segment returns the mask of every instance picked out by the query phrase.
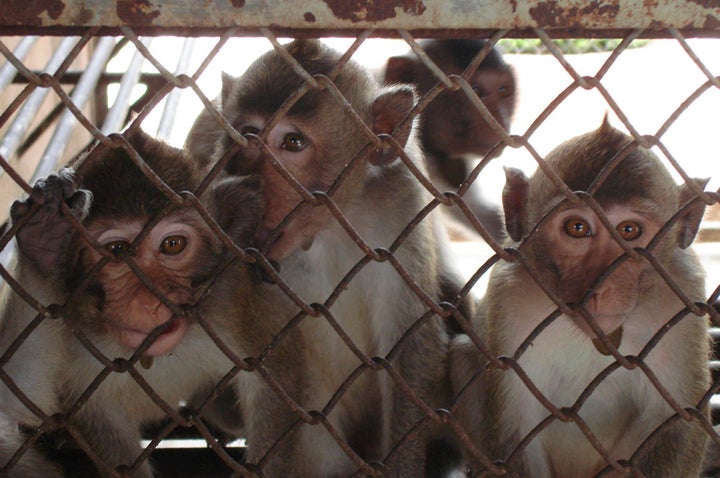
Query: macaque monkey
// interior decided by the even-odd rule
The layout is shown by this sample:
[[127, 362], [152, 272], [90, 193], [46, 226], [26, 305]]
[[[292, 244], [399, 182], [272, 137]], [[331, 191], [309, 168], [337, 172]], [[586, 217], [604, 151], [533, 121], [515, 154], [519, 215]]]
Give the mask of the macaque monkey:
[[[539, 401], [513, 368], [499, 370], [464, 336], [452, 344], [451, 367], [455, 391], [462, 392], [457, 405], [458, 418], [488, 460], [507, 466], [513, 477], [587, 478], [594, 476], [634, 476], [634, 470], [649, 478], [699, 476], [708, 437], [698, 422], [675, 416], [676, 412], [661, 395], [641, 367], [626, 369], [615, 360], [613, 346], [621, 356], [639, 357], [680, 408], [696, 408], [709, 388], [709, 344], [707, 316], [695, 316], [665, 281], [645, 254], [651, 255], [692, 304], [704, 302], [704, 273], [696, 255], [688, 248], [696, 235], [705, 206], [688, 185], [678, 186], [657, 157], [605, 122], [599, 129], [566, 142], [547, 155], [546, 162], [571, 191], [579, 192], [577, 201], [569, 199], [541, 168], [529, 180], [520, 170], [508, 169], [503, 201], [509, 239], [505, 246], [519, 249], [519, 259], [499, 262], [493, 269], [480, 313], [475, 319], [474, 328], [495, 357], [512, 357], [536, 388], [557, 410], [576, 410], [579, 420], [560, 421]], [[595, 201], [618, 237], [613, 237], [593, 208], [582, 199], [588, 196]], [[522, 442], [546, 419], [551, 422], [526, 442]], [[597, 440], [596, 447], [580, 427], [581, 421]], [[625, 250], [640, 251], [632, 258]]]
[[[101, 475], [109, 476], [122, 465], [132, 477], [152, 478], [152, 470], [147, 460], [139, 460], [141, 427], [167, 416], [162, 407], [146, 393], [131, 373], [105, 368], [100, 357], [122, 368], [126, 362], [171, 410], [178, 410], [182, 402], [199, 401], [199, 391], [212, 389], [235, 365], [205, 331], [212, 330], [238, 360], [265, 354], [261, 364], [291, 398], [300, 402], [305, 382], [292, 367], [302, 367], [302, 337], [292, 332], [273, 345], [274, 337], [297, 311], [284, 293], [257, 280], [252, 266], [231, 255], [194, 207], [176, 205], [148, 179], [132, 161], [131, 147], [173, 192], [196, 191], [203, 177], [195, 162], [182, 152], [136, 131], [127, 134], [125, 147], [98, 145], [85, 157], [75, 174], [68, 169], [37, 183], [27, 201], [16, 201], [11, 208], [12, 221], [20, 225], [16, 238], [20, 255], [15, 275], [20, 285], [42, 305], [61, 304], [35, 327], [31, 323], [43, 314], [11, 289], [6, 299], [0, 336], [0, 349], [4, 355], [25, 329], [30, 332], [2, 369], [38, 410], [34, 410], [17, 399], [10, 387], [0, 386], [0, 410], [14, 426], [6, 427], [13, 441], [23, 443], [15, 425], [41, 426], [44, 417], [65, 413], [68, 431], [92, 450]], [[228, 382], [238, 398], [248, 439], [247, 462], [267, 461], [259, 468], [268, 476], [286, 476], [286, 469], [296, 469], [299, 476], [315, 476], [303, 466], [307, 450], [288, 432], [299, 418], [258, 371], [240, 371]], [[212, 184], [199, 198], [213, 217], [238, 247], [248, 247], [254, 239], [263, 209], [260, 177], [230, 177]], [[60, 477], [60, 471], [31, 450], [2, 476]], [[62, 203], [81, 221], [100, 249], [75, 230], [62, 211]], [[0, 447], [0, 467], [5, 465], [16, 450]], [[101, 380], [89, 396], [83, 395], [94, 380]], [[264, 456], [278, 442], [275, 453]]]
[[[465, 181], [472, 168], [472, 157], [485, 156], [502, 140], [484, 119], [462, 90], [441, 93], [428, 104], [421, 116], [421, 143], [427, 155], [431, 176], [438, 187], [456, 189]], [[512, 68], [506, 63], [497, 49], [493, 47], [468, 81], [480, 99], [503, 128], [509, 130], [516, 100], [515, 76]], [[418, 43], [430, 58], [446, 75], [461, 75], [480, 51], [487, 45], [485, 40], [448, 39], [444, 40], [426, 40]], [[422, 96], [439, 83], [439, 79], [412, 53], [388, 59], [384, 80], [386, 84], [407, 83], [414, 84]], [[503, 240], [504, 229], [499, 208], [486, 199], [477, 188], [472, 187], [464, 198], [470, 208], [490, 234], [497, 240]], [[457, 213], [462, 214], [458, 208], [452, 208]]]
[[[422, 477], [426, 452], [445, 444], [434, 424], [383, 369], [364, 371], [361, 356], [389, 358], [389, 363], [419, 398], [432, 409], [448, 405], [449, 395], [446, 370], [447, 334], [438, 316], [431, 313], [431, 304], [422, 300], [402, 276], [405, 272], [433, 303], [440, 300], [440, 272], [448, 270], [439, 258], [440, 242], [433, 213], [423, 218], [398, 244], [393, 244], [412, 220], [432, 199], [392, 147], [376, 147], [367, 133], [392, 136], [419, 170], [425, 172], [424, 160], [417, 143], [412, 118], [408, 118], [417, 98], [411, 86], [381, 87], [368, 72], [353, 61], [337, 67], [341, 54], [314, 40], [298, 40], [282, 47], [311, 75], [320, 81], [327, 75], [360, 118], [354, 118], [330, 87], [308, 90], [281, 119], [266, 128], [267, 121], [305, 82], [276, 50], [263, 54], [239, 79], [224, 75], [220, 103], [223, 116], [250, 142], [227, 160], [226, 169], [229, 176], [259, 170], [264, 180], [266, 207], [257, 243], [280, 267], [280, 276], [307, 304], [322, 304], [328, 311], [300, 324], [305, 338], [309, 403], [319, 410], [333, 403], [326, 417], [339, 434], [364, 461], [384, 461], [389, 476]], [[303, 439], [316, 444], [318, 452], [306, 457], [318, 469], [317, 476], [348, 476], [358, 468], [345, 451], [320, 427], [303, 429]], [[212, 118], [203, 113], [196, 122], [187, 144], [197, 152], [208, 146], [197, 139], [205, 137]], [[224, 158], [234, 142], [219, 126], [212, 164]], [[370, 250], [379, 251], [383, 259], [369, 258], [331, 210], [336, 208]], [[314, 206], [280, 173], [283, 169], [308, 191], [330, 199], [332, 208], [323, 200]], [[418, 423], [421, 429], [400, 444], [400, 440]], [[335, 321], [348, 337], [345, 341], [331, 323]], [[384, 260], [387, 251], [392, 251], [393, 260]], [[423, 317], [417, 329], [409, 329]]]

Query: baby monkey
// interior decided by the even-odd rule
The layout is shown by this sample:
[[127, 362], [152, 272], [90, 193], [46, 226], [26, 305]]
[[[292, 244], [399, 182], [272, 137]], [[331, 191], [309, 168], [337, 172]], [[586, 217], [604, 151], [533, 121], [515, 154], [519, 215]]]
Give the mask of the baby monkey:
[[[696, 419], [685, 420], [676, 410], [698, 407], [709, 387], [707, 318], [690, 309], [704, 301], [704, 273], [695, 253], [688, 249], [699, 228], [705, 206], [690, 185], [678, 186], [658, 158], [605, 121], [599, 129], [565, 142], [545, 157], [549, 166], [579, 199], [571, 201], [541, 168], [529, 180], [520, 170], [508, 169], [503, 201], [510, 246], [519, 250], [517, 260], [499, 262], [492, 271], [481, 312], [473, 323], [495, 357], [505, 356], [515, 361], [522, 373], [512, 367], [502, 370], [492, 365], [465, 336], [457, 339], [452, 347], [451, 369], [458, 398], [458, 416], [481, 451], [516, 477], [588, 478], [594, 476], [633, 476], [634, 470], [649, 478], [699, 476], [708, 437]], [[643, 366], [625, 368], [614, 356], [615, 348], [622, 357], [638, 357]], [[667, 282], [672, 281], [687, 298], [685, 303]], [[549, 411], [553, 407], [570, 418], [565, 422]], [[672, 399], [665, 399], [657, 387], [664, 388]]]
[[[275, 339], [295, 309], [277, 288], [265, 288], [251, 266], [229, 252], [196, 207], [186, 202], [172, 201], [170, 192], [197, 191], [203, 177], [195, 162], [183, 153], [138, 131], [128, 133], [119, 146], [97, 145], [74, 173], [68, 169], [37, 183], [27, 200], [13, 203], [11, 218], [20, 227], [16, 235], [20, 257], [14, 274], [25, 292], [7, 290], [0, 334], [0, 351], [10, 357], [2, 369], [18, 390], [0, 385], [0, 412], [8, 418], [7, 433], [15, 443], [23, 443], [16, 425], [52, 428], [51, 416], [58, 416], [57, 424], [92, 451], [91, 457], [103, 476], [112, 476], [119, 469], [134, 477], [152, 478], [152, 470], [139, 445], [142, 427], [176, 413], [183, 402], [203, 403], [198, 394], [212, 389], [225, 377], [238, 398], [248, 438], [247, 460], [269, 476], [280, 476], [293, 466], [304, 477], [301, 446], [289, 431], [298, 418], [281, 394], [296, 400], [303, 391], [302, 376], [290, 370], [301, 363], [302, 340], [291, 333], [282, 340]], [[260, 178], [251, 176], [228, 178], [211, 184], [199, 197], [210, 215], [240, 249], [252, 245], [263, 209]], [[60, 477], [60, 470], [31, 449], [25, 454], [5, 445], [0, 450], [0, 468], [9, 477]], [[155, 185], [135, 163], [140, 158], [160, 181]], [[81, 234], [72, 225], [63, 205], [82, 223], [88, 234]], [[243, 365], [250, 359], [255, 364], [254, 371]], [[262, 373], [274, 378], [273, 389]]]

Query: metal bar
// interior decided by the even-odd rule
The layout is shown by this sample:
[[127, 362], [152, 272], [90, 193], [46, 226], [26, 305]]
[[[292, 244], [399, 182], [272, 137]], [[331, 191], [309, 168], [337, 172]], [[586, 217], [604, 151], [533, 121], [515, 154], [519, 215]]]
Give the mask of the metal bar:
[[[157, 131], [157, 138], [166, 140], [169, 139], [174, 125], [179, 102], [184, 90], [175, 88], [168, 94], [161, 119]], [[175, 73], [175, 76], [187, 73], [194, 48], [196, 39], [190, 37], [184, 39], [183, 46]]]
[[[10, 83], [12, 83], [17, 73], [17, 68], [8, 60], [0, 69], [0, 92], [4, 91]], [[13, 54], [20, 60], [24, 60], [27, 54], [36, 41], [38, 37], [34, 36], [26, 36], [21, 40], [13, 51]]]
[[51, 27], [56, 29], [86, 27], [117, 28], [121, 26], [135, 28], [173, 28], [177, 29], [200, 28], [206, 29], [240, 27], [253, 29], [268, 25], [299, 30], [316, 29], [388, 29], [419, 30], [445, 29], [449, 24], [454, 29], [493, 29], [530, 30], [540, 28], [588, 29], [671, 28], [720, 30], [720, 6], [715, 2], [663, 0], [644, 2], [625, 0], [606, 0], [600, 3], [571, 0], [529, 0], [522, 2], [499, 2], [495, 0], [399, 0], [346, 2], [341, 0], [304, 0], [290, 9], [285, 2], [256, 2], [217, 0], [198, 2], [194, 0], [176, 0], [172, 2], [148, 1], [142, 3], [111, 0], [59, 0], [54, 2], [43, 2], [29, 11], [28, 6], [19, 2], [10, 2], [0, 14], [0, 25], [9, 29], [21, 27]]
[[[39, 108], [50, 90], [49, 88], [38, 88], [29, 95], [0, 143], [0, 156], [6, 158], [10, 158], [16, 150], [29, 126], [35, 117]], [[70, 37], [65, 39], [60, 43], [45, 67], [44, 72], [52, 74], [59, 68], [77, 41], [78, 37]]]
[[[79, 109], [83, 109], [95, 88], [116, 43], [116, 39], [112, 37], [100, 38], [97, 44], [84, 73], [81, 77], [71, 96], [72, 102]], [[73, 129], [78, 121], [71, 111], [66, 110], [61, 117], [44, 153], [40, 160], [32, 178], [31, 183], [47, 176], [54, 171], [66, 147]]]
[[[119, 90], [113, 104], [108, 113], [100, 130], [106, 135], [121, 130], [129, 109], [130, 105], [129, 99], [132, 93], [133, 88], [138, 84], [140, 78], [142, 66], [145, 59], [143, 55], [136, 50], [126, 72], [122, 77]], [[142, 39], [142, 42], [149, 48], [152, 38]]]

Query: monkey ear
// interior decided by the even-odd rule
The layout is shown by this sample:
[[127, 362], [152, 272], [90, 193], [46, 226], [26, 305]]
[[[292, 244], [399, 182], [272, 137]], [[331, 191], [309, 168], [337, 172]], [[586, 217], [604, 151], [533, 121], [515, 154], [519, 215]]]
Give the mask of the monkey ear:
[[259, 227], [264, 208], [264, 202], [262, 194], [262, 177], [258, 174], [248, 176], [235, 176], [226, 178], [213, 186], [213, 199], [217, 209], [216, 220], [220, 226], [233, 240], [240, 247], [248, 247], [252, 245]]
[[229, 74], [223, 71], [221, 74], [222, 83], [221, 96], [221, 104], [224, 107], [229, 99], [230, 94], [236, 78]]
[[[694, 204], [688, 209], [679, 221], [680, 227], [678, 238], [678, 244], [680, 248], [684, 249], [690, 246], [694, 239], [699, 229], [700, 223], [703, 217], [705, 209], [705, 204], [700, 200], [696, 200]], [[680, 205], [682, 206], [697, 197], [688, 184], [683, 184], [680, 188]], [[703, 190], [709, 181], [709, 178], [702, 179], [700, 178], [694, 178], [693, 181]]]
[[295, 58], [316, 59], [321, 57], [323, 49], [323, 45], [321, 41], [313, 38], [309, 39], [304, 39], [297, 39], [285, 45], [285, 47], [290, 55]]
[[516, 242], [520, 241], [525, 233], [522, 229], [522, 220], [525, 213], [526, 203], [528, 192], [528, 178], [522, 171], [516, 168], [504, 167], [506, 178], [506, 182], [502, 194], [502, 200], [505, 216], [506, 229], [510, 237]]
[[388, 59], [386, 67], [384, 80], [385, 84], [406, 83], [414, 83], [414, 65], [415, 63], [413, 59], [407, 56], [396, 56]]
[[600, 132], [603, 133], [608, 134], [614, 129], [609, 120], [609, 115], [608, 111], [605, 111], [601, 125], [599, 129]]
[[132, 125], [123, 132], [123, 136], [125, 136], [128, 142], [132, 144], [139, 144], [144, 145], [150, 143], [154, 141], [150, 135], [145, 131], [137, 125]]
[[[412, 127], [412, 120], [406, 118], [413, 108], [416, 101], [416, 96], [414, 88], [408, 85], [404, 85], [391, 88], [381, 94], [374, 102], [371, 108], [373, 132], [377, 134], [392, 134], [398, 143], [404, 147], [408, 141]], [[385, 150], [378, 150], [371, 154], [370, 162], [375, 165], [387, 165], [397, 158], [397, 154], [392, 148]]]

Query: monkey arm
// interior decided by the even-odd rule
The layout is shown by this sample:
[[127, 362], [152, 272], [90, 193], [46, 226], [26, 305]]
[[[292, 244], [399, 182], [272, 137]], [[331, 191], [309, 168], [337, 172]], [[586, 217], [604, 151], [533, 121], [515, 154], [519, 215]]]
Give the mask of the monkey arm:
[[[110, 406], [106, 403], [98, 404], [97, 391], [94, 397], [82, 408], [74, 418], [73, 425], [80, 433], [87, 445], [91, 447], [105, 466], [101, 471], [101, 476], [115, 476], [110, 472], [120, 465], [130, 467], [142, 452], [140, 445], [137, 439], [139, 432], [139, 424], [128, 415], [117, 401]], [[136, 473], [131, 476], [135, 478], [152, 478], [153, 474], [149, 462], [145, 460]]]
[[688, 476], [700, 476], [706, 449], [707, 434], [697, 422], [687, 422], [677, 416], [672, 422], [668, 422], [641, 447], [631, 461], [634, 467], [642, 471], [643, 475], [648, 478], [680, 478]]
[[76, 218], [81, 221], [87, 216], [93, 195], [88, 191], [77, 188], [74, 171], [66, 168], [59, 172], [37, 182], [27, 200], [14, 202], [11, 207], [11, 219], [14, 224], [24, 221], [17, 234], [18, 247], [23, 257], [36, 267], [43, 276], [48, 277], [55, 272], [63, 250], [72, 232], [71, 222], [62, 212], [61, 206], [64, 202]]
[[[447, 362], [448, 340], [442, 322], [433, 318], [406, 338], [403, 350], [393, 365], [416, 396], [432, 409], [447, 408], [450, 402], [450, 386], [447, 374]], [[395, 444], [401, 441], [406, 433], [421, 422], [420, 432], [403, 445], [395, 459], [391, 459], [391, 466], [395, 474], [389, 476], [421, 476], [421, 472], [426, 464], [418, 463], [417, 457], [424, 456], [428, 447], [437, 444], [439, 425], [424, 416], [424, 412], [416, 405], [410, 395], [398, 386], [394, 393], [394, 412], [391, 442]]]

